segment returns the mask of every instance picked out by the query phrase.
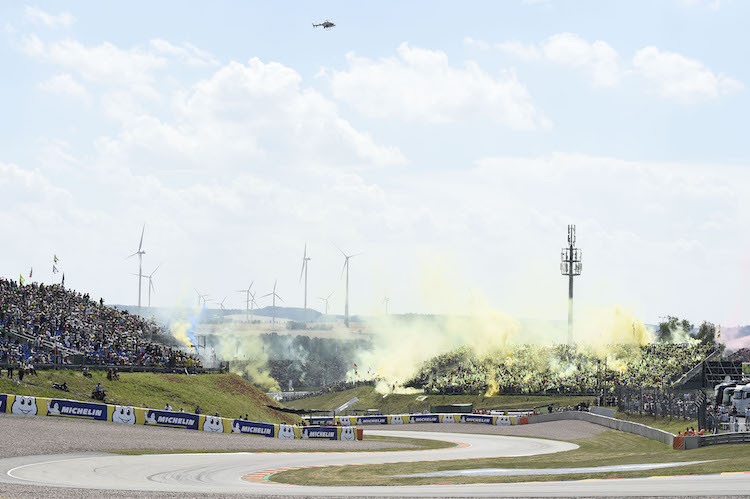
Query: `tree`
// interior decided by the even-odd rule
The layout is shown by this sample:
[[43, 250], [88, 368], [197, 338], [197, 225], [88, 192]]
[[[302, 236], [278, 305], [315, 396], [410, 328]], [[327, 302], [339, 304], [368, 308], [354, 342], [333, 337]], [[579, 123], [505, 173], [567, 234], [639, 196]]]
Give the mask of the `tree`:
[[703, 321], [698, 330], [694, 336], [694, 338], [698, 339], [704, 345], [713, 345], [717, 342], [715, 341], [716, 331], [716, 326], [712, 323], [705, 321]]
[[674, 331], [677, 329], [678, 320], [676, 317], [668, 316], [666, 321], [659, 323], [659, 327], [657, 333], [657, 337], [659, 342], [664, 343], [668, 343], [672, 341]]

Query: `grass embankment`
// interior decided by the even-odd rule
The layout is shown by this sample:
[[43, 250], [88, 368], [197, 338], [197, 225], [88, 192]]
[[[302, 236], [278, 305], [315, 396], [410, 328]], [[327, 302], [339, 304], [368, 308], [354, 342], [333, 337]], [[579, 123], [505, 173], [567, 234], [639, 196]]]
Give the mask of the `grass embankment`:
[[[120, 381], [108, 381], [104, 371], [92, 371], [93, 378], [85, 378], [80, 371], [61, 370], [57, 371], [39, 371], [38, 376], [25, 376], [22, 384], [4, 377], [0, 378], [0, 393], [71, 399], [95, 402], [90, 396], [97, 382], [101, 382], [107, 395], [107, 402], [112, 404], [161, 409], [168, 403], [175, 410], [182, 408], [187, 412], [193, 412], [197, 404], [206, 415], [218, 413], [225, 417], [238, 417], [248, 414], [250, 420], [277, 423], [299, 422], [298, 416], [271, 411], [265, 404], [279, 405], [248, 382], [235, 374], [207, 374], [194, 376], [154, 373], [120, 373]], [[51, 388], [53, 382], [67, 383], [70, 393]]]
[[[385, 442], [392, 443], [397, 443], [401, 446], [387, 447], [376, 449], [369, 449], [364, 452], [384, 452], [414, 450], [415, 451], [448, 448], [455, 447], [458, 445], [452, 442], [427, 439], [392, 437], [369, 435], [365, 433], [364, 440]], [[174, 449], [170, 450], [156, 449], [120, 449], [108, 451], [115, 454], [130, 455], [159, 454], [203, 453], [269, 452], [281, 453], [288, 452], [298, 453], [301, 452], [322, 452], [318, 449], [311, 448], [297, 449], [220, 449], [202, 450], [198, 451], [189, 449]], [[363, 452], [362, 450], [354, 447], [345, 449], [326, 449], [325, 453], [334, 452]]]
[[[304, 485], [328, 485], [339, 486], [362, 485], [372, 486], [395, 485], [410, 485], [519, 482], [555, 480], [575, 480], [599, 478], [629, 478], [672, 475], [750, 471], [750, 445], [733, 445], [706, 447], [689, 451], [676, 451], [661, 443], [631, 434], [609, 430], [597, 436], [573, 441], [579, 445], [579, 449], [559, 453], [519, 458], [498, 458], [385, 464], [381, 465], [355, 465], [319, 468], [306, 468], [274, 474], [270, 479], [275, 482]], [[697, 461], [718, 460], [714, 462], [659, 469], [624, 472], [590, 473], [563, 475], [532, 475], [481, 477], [394, 478], [393, 475], [399, 475], [449, 470], [487, 468], [556, 468], [589, 467], [628, 464]]]
[[349, 408], [358, 410], [375, 409], [391, 414], [428, 411], [431, 405], [439, 405], [465, 403], [473, 403], [475, 409], [530, 409], [536, 406], [551, 404], [558, 406], [575, 405], [582, 401], [591, 402], [592, 397], [542, 396], [506, 395], [486, 397], [481, 395], [429, 395], [423, 400], [417, 400], [425, 396], [421, 394], [389, 394], [385, 397], [379, 393], [371, 386], [362, 386], [348, 390], [325, 394], [294, 401], [285, 402], [287, 406], [299, 409], [314, 409], [333, 410], [355, 397], [360, 400]]

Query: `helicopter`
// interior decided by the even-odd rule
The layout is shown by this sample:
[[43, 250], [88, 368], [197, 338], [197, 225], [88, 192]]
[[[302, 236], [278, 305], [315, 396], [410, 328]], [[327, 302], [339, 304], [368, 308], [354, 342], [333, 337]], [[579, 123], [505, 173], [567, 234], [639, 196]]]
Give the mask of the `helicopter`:
[[329, 20], [326, 20], [319, 24], [312, 23], [314, 24], [311, 25], [315, 28], [321, 26], [325, 29], [329, 29], [336, 26], [334, 23]]

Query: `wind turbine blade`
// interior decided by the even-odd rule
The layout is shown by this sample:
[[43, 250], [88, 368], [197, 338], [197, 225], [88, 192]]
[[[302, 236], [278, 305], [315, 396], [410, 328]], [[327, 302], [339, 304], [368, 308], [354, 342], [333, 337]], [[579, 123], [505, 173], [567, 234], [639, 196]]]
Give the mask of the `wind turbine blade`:
[[251, 281], [251, 283], [248, 289], [249, 292], [250, 288], [251, 290], [254, 283], [254, 281]]
[[130, 255], [127, 257], [125, 258], [128, 259], [139, 254], [138, 253], [137, 251], [136, 253], [134, 253]]
[[273, 288], [273, 293], [275, 294], [277, 284], [277, 280], [275, 280]]
[[344, 270], [345, 270], [348, 264], [348, 257], [347, 257], [343, 266], [342, 269], [340, 277], [341, 279], [343, 276]]
[[265, 295], [263, 295], [259, 298], [264, 298], [270, 296], [271, 296], [275, 293], [269, 293]]
[[160, 267], [163, 264], [159, 264], [152, 272], [149, 276], [149, 278], [153, 276]]
[[142, 229], [142, 233], [140, 239], [138, 251], [139, 253], [142, 249], [142, 246], [143, 238], [145, 230], [145, 222]]
[[343, 251], [341, 248], [334, 244], [334, 245], [342, 254], [346, 259], [347, 257], [347, 256]]
[[349, 256], [349, 258], [351, 258], [365, 254], [362, 252], [355, 254]]
[[307, 260], [303, 256], [302, 266], [300, 275], [299, 280], [301, 282], [304, 272], [306, 264], [307, 264]]
[[277, 298], [282, 302], [284, 302], [284, 300], [278, 295], [276, 295], [276, 299]]
[[333, 293], [330, 293], [326, 299], [330, 299], [330, 297], [336, 292], [331, 292]]
[[152, 291], [155, 293], [155, 288], [151, 279], [149, 279], [149, 285]]

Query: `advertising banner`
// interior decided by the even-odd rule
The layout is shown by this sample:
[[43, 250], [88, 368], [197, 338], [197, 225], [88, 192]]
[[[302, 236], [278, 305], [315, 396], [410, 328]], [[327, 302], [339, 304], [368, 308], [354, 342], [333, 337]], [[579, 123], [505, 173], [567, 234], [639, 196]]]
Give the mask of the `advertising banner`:
[[355, 418], [347, 416], [341, 416], [335, 418], [337, 424], [344, 426], [350, 426], [354, 424], [354, 422]]
[[309, 426], [301, 428], [301, 435], [303, 439], [308, 439], [313, 438], [324, 439], [337, 440], [339, 435], [341, 428], [333, 426], [325, 427], [327, 426]]
[[108, 405], [100, 403], [93, 403], [61, 399], [52, 399], [47, 402], [47, 408], [46, 416], [64, 417], [95, 420], [104, 421], [108, 420]]
[[[232, 433], [241, 433], [264, 436], [273, 438], [277, 437], [277, 431], [278, 425], [234, 419], [231, 428]], [[294, 436], [290, 437], [294, 439]]]
[[147, 409], [145, 419], [145, 425], [162, 426], [197, 430], [199, 427], [200, 416], [195, 414], [170, 411], [164, 411]]
[[[408, 416], [408, 422], [413, 424], [416, 423], [440, 423], [440, 414], [422, 414], [420, 415], [412, 415]], [[400, 418], [402, 416], [393, 416]]]
[[320, 417], [313, 417], [305, 418], [309, 423], [314, 425], [317, 424], [335, 424], [334, 419], [335, 418], [327, 416], [324, 416]]
[[0, 413], [4, 413], [7, 412], [8, 402], [8, 395], [4, 394], [0, 394]]
[[360, 416], [355, 418], [355, 425], [370, 424], [388, 424], [388, 420], [387, 416], [384, 416]]
[[468, 423], [489, 424], [493, 424], [493, 417], [488, 415], [461, 414], [461, 416], [457, 415], [460, 423]]
[[496, 418], [495, 425], [502, 426], [508, 426], [513, 424], [512, 421], [512, 417], [510, 416], [497, 416]]
[[36, 397], [17, 395], [8, 395], [8, 399], [7, 404], [11, 404], [10, 412], [14, 414], [25, 415], [37, 415], [37, 401]]

